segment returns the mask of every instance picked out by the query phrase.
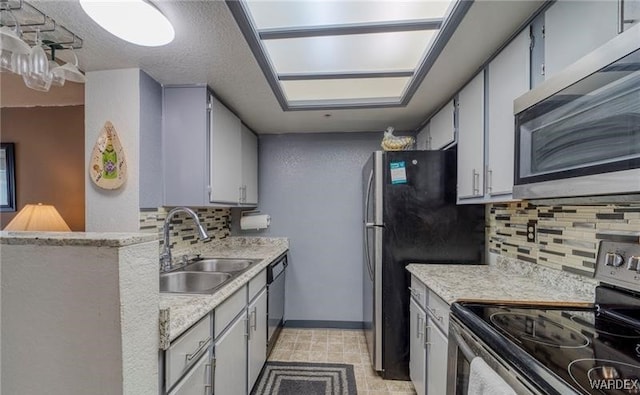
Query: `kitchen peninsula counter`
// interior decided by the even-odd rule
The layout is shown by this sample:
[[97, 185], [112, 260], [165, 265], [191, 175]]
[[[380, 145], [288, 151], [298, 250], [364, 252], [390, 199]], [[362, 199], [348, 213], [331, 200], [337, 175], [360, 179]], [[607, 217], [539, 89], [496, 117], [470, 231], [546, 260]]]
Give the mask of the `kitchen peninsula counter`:
[[[202, 248], [195, 252], [204, 257], [261, 259], [249, 269], [211, 295], [194, 294], [179, 294], [161, 293], [159, 306], [160, 310], [160, 349], [167, 349], [170, 343], [204, 316], [227, 299], [280, 256], [288, 251], [289, 245], [287, 238], [269, 238], [257, 237], [253, 238], [237, 237], [232, 237], [213, 243], [208, 243]], [[181, 255], [178, 253], [173, 253], [176, 257]]]
[[513, 263], [499, 257], [497, 264], [485, 265], [469, 265], [411, 264], [406, 267], [408, 271], [449, 304], [462, 301], [469, 302], [530, 303], [549, 305], [561, 305], [590, 306], [593, 302], [596, 282], [592, 279], [524, 262]]

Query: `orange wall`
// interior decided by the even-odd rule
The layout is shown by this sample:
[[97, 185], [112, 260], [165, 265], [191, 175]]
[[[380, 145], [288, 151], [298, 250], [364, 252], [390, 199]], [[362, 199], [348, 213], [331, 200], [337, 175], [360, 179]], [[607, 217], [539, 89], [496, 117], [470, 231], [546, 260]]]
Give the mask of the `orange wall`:
[[[15, 142], [16, 172], [16, 198], [19, 211], [25, 204], [34, 203], [53, 204], [73, 231], [85, 231], [85, 189], [84, 140], [84, 106], [62, 106], [60, 107], [36, 107], [4, 108], [0, 109], [0, 142]], [[15, 216], [15, 212], [2, 212], [0, 216], [0, 223], [3, 228]]]

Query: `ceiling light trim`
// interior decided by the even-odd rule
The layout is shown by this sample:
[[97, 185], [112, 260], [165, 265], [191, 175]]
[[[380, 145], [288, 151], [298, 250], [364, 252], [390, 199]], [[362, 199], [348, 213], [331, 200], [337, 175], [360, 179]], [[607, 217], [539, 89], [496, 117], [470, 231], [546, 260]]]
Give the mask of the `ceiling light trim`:
[[439, 32], [436, 36], [433, 43], [424, 56], [416, 71], [414, 78], [410, 81], [402, 99], [402, 103], [405, 107], [410, 102], [422, 82], [438, 58], [440, 54], [451, 38], [464, 17], [473, 4], [474, 0], [460, 0], [455, 2], [449, 16], [445, 21]]
[[413, 31], [434, 30], [438, 30], [442, 26], [443, 18], [432, 18], [417, 20], [395, 21], [371, 23], [363, 23], [331, 25], [265, 29], [257, 30], [260, 40], [268, 40], [332, 36], [384, 33]]
[[278, 81], [277, 75], [275, 73], [275, 69], [266, 55], [266, 52], [257, 34], [257, 32], [242, 1], [234, 0], [225, 0], [225, 2], [236, 21], [256, 60], [275, 96], [283, 111], [287, 111], [290, 109], [285, 95]]
[[[326, 110], [386, 108], [406, 107], [422, 82], [475, 0], [455, 0], [446, 18], [422, 19], [423, 23], [439, 20], [438, 30], [433, 39], [433, 43], [422, 57], [419, 64], [399, 98], [377, 98], [359, 99], [319, 100], [289, 101], [280, 82], [280, 75], [286, 76], [282, 81], [293, 80], [290, 74], [278, 74], [267, 54], [263, 41], [273, 39], [278, 34], [287, 34], [278, 39], [289, 38], [299, 38], [316, 36], [316, 34], [307, 36], [288, 36], [294, 34], [311, 34], [313, 29], [325, 31], [321, 36], [326, 36], [326, 29], [350, 27], [366, 28], [396, 25], [405, 25], [409, 28], [415, 20], [398, 22], [334, 25], [319, 27], [283, 29], [279, 28], [258, 30], [252, 19], [248, 6], [243, 0], [224, 0], [236, 21], [266, 79], [283, 111]], [[433, 30], [431, 29], [417, 28], [412, 31], [421, 30]], [[261, 39], [261, 33], [267, 35], [266, 39]], [[308, 73], [309, 77], [316, 73]], [[364, 34], [362, 33], [347, 33], [351, 34]]]
[[405, 70], [401, 71], [371, 72], [357, 72], [335, 73], [284, 73], [278, 74], [278, 80], [281, 81], [310, 80], [341, 79], [358, 79], [383, 78], [406, 77], [411, 77], [415, 74], [412, 70]]

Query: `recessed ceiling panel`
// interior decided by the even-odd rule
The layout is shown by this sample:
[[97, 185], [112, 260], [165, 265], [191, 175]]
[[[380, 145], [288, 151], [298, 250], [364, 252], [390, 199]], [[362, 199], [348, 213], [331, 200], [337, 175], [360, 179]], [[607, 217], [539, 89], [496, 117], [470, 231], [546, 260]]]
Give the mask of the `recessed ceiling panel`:
[[332, 108], [405, 106], [432, 65], [441, 50], [472, 3], [466, 0], [291, 0], [226, 0], [283, 110], [298, 110], [302, 108]]
[[312, 26], [402, 21], [437, 18], [443, 18], [449, 8], [451, 1], [433, 0], [409, 1], [346, 1], [328, 0], [324, 1], [312, 0], [284, 1], [256, 0], [245, 1], [257, 29], [267, 29]]
[[416, 31], [312, 37], [270, 40], [263, 41], [268, 56], [277, 73], [311, 73], [344, 72], [397, 71], [413, 70], [417, 67], [425, 51], [437, 33], [437, 30]]
[[355, 100], [389, 98], [389, 101], [398, 101], [402, 95], [406, 86], [410, 79], [409, 77], [395, 77], [391, 78], [369, 78], [347, 79], [313, 80], [281, 81], [280, 83], [287, 98], [290, 102], [299, 101], [320, 101], [343, 100], [353, 99]]

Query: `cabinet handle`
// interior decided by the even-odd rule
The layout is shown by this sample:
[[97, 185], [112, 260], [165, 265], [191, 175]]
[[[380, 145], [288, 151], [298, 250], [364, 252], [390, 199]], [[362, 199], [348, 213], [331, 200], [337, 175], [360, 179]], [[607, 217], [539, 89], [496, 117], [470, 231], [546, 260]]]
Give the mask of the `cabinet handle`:
[[411, 287], [408, 287], [409, 290], [411, 294], [414, 298], [421, 299], [422, 297], [421, 293], [419, 292], [415, 289]]
[[441, 314], [440, 317], [437, 313], [437, 309], [431, 309], [431, 308], [427, 306], [427, 310], [432, 314], [435, 319], [441, 322], [443, 322], [443, 317]]
[[185, 355], [186, 359], [186, 362], [190, 362], [194, 357], [200, 354], [202, 350], [206, 347], [211, 339], [211, 337], [208, 337], [208, 338], [204, 340], [199, 342], [198, 347], [193, 353], [187, 354]]
[[477, 172], [475, 168], [473, 169], [472, 170], [472, 194], [474, 195], [478, 195], [479, 193], [479, 172]]
[[[213, 389], [212, 386], [211, 382], [212, 370], [211, 372], [212, 363], [207, 363], [209, 364], [205, 364], [205, 377], [206, 379], [205, 383], [209, 383], [210, 384], [205, 384], [204, 389], [204, 395], [210, 395]], [[207, 369], [209, 369], [209, 373], [207, 376]], [[211, 389], [211, 391], [208, 390]]]
[[424, 326], [422, 317], [418, 316], [417, 319], [417, 327], [416, 336], [417, 338], [421, 338], [424, 334], [422, 331], [423, 326], [423, 324]]
[[425, 340], [424, 347], [427, 348], [431, 345], [430, 339], [430, 335], [431, 327], [432, 326], [426, 325], [426, 336]]
[[240, 186], [239, 189], [239, 193], [238, 202], [239, 204], [242, 203], [242, 186]]
[[251, 327], [255, 332], [257, 329], [257, 307], [254, 307], [253, 311], [251, 313], [253, 323], [251, 326]]
[[245, 184], [243, 187], [243, 202], [246, 203], [247, 199], [247, 187]]
[[489, 169], [487, 171], [487, 190], [490, 194], [492, 190], [492, 171], [493, 170]]
[[433, 149], [432, 148], [432, 137], [430, 134], [428, 137], [427, 143], [428, 141], [427, 148], [429, 150]]

